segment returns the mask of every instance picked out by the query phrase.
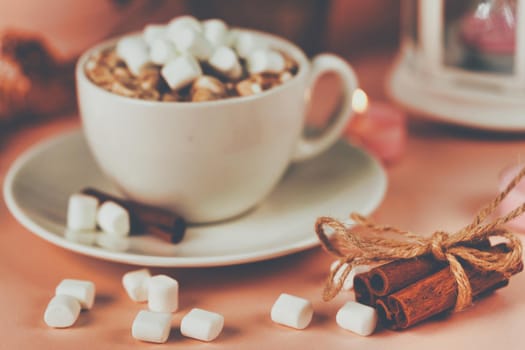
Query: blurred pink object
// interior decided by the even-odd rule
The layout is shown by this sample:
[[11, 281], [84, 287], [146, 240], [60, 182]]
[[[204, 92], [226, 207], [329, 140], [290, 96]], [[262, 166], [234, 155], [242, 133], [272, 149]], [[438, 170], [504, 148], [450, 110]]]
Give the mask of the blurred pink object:
[[515, 16], [516, 12], [515, 7], [510, 1], [499, 0], [492, 3], [482, 2], [475, 11], [467, 15], [462, 21], [461, 30], [462, 39], [467, 45], [484, 53], [513, 54], [515, 50], [516, 36], [516, 20]]
[[[518, 184], [507, 196], [501, 203], [497, 210], [497, 215], [505, 215], [525, 202], [525, 181], [523, 178]], [[504, 168], [500, 174], [499, 181], [499, 192], [503, 191], [510, 182], [520, 171], [525, 165], [512, 165]], [[521, 231], [525, 232], [525, 215], [522, 215], [508, 223], [509, 226]]]
[[352, 104], [354, 110], [356, 114], [352, 119], [346, 131], [346, 136], [354, 143], [362, 146], [384, 162], [389, 164], [398, 160], [404, 153], [406, 146], [407, 133], [406, 128], [406, 117], [403, 112], [394, 106], [385, 102], [369, 102], [366, 93], [362, 90], [358, 89], [354, 94]]

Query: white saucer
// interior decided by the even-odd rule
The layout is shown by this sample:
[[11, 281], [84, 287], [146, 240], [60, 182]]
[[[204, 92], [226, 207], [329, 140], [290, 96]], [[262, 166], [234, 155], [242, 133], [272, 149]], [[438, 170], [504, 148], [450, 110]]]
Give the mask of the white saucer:
[[235, 219], [217, 224], [190, 227], [181, 243], [174, 245], [152, 236], [132, 236], [129, 250], [125, 252], [114, 252], [97, 247], [80, 244], [64, 238], [67, 201], [70, 194], [86, 186], [90, 186], [109, 191], [114, 191], [93, 160], [80, 131], [75, 131], [51, 139], [35, 146], [20, 157], [9, 170], [4, 183], [4, 193], [7, 206], [18, 221], [30, 231], [52, 243], [73, 251], [95, 257], [120, 262], [148, 266], [217, 266], [251, 262], [281, 256], [309, 248], [319, 244], [313, 229], [318, 216], [331, 216], [342, 219], [347, 218], [350, 212], [357, 211], [365, 215], [371, 213], [381, 202], [387, 187], [386, 175], [379, 163], [361, 150], [343, 143], [334, 146], [330, 151], [311, 161], [292, 166], [274, 192], [255, 209]]

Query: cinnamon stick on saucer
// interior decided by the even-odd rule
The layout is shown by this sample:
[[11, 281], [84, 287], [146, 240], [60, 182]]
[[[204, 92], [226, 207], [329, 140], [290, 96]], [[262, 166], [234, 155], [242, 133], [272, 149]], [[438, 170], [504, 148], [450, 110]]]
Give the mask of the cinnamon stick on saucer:
[[122, 206], [129, 212], [132, 232], [147, 232], [167, 238], [173, 243], [177, 243], [181, 241], [184, 236], [186, 228], [186, 222], [181, 216], [168, 210], [161, 208], [147, 205], [130, 200], [120, 198], [98, 190], [93, 188], [87, 187], [80, 192], [97, 198], [101, 204], [106, 201], [112, 201]]

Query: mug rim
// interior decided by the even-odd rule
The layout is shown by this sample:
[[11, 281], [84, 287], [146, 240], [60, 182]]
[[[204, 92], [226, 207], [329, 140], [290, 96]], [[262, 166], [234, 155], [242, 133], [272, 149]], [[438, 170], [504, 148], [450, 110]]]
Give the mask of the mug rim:
[[297, 73], [288, 81], [279, 85], [255, 94], [247, 96], [238, 96], [209, 101], [201, 101], [197, 102], [187, 101], [165, 101], [149, 100], [132, 97], [123, 96], [107, 90], [90, 80], [87, 76], [84, 68], [87, 61], [92, 55], [106, 48], [116, 44], [118, 40], [127, 36], [139, 35], [140, 32], [132, 32], [117, 36], [103, 41], [85, 50], [78, 59], [75, 68], [75, 72], [77, 88], [81, 81], [91, 87], [108, 96], [108, 98], [114, 98], [133, 104], [157, 106], [174, 106], [186, 108], [194, 108], [198, 106], [228, 105], [260, 99], [270, 95], [277, 94], [283, 89], [285, 89], [293, 83], [297, 81], [306, 74], [309, 60], [303, 50], [291, 41], [277, 35], [257, 30], [235, 27], [231, 29], [254, 34], [263, 37], [269, 41], [277, 44], [277, 48], [286, 47], [285, 52], [291, 55], [294, 60], [298, 63], [299, 68]]

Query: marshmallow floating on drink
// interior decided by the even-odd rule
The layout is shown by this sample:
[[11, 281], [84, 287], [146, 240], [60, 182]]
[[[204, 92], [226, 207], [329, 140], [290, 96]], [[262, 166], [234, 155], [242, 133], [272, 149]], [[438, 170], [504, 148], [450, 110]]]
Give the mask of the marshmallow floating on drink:
[[[119, 40], [115, 47], [116, 56], [122, 60], [124, 67], [110, 55], [104, 54], [94, 57], [85, 65], [86, 72], [92, 81], [109, 91], [129, 97], [163, 101], [190, 101], [194, 102], [209, 101], [237, 96], [246, 96], [259, 93], [290, 80], [297, 72], [297, 62], [283, 53], [270, 48], [267, 42], [252, 33], [238, 30], [231, 30], [225, 22], [219, 19], [209, 19], [201, 22], [191, 16], [182, 16], [174, 19], [167, 24], [152, 24], [145, 26], [141, 35], [126, 36]], [[212, 93], [208, 90], [197, 89], [193, 85], [196, 80], [204, 74], [209, 74], [210, 69], [214, 77], [231, 86], [222, 94]], [[143, 84], [145, 70], [156, 70], [166, 84]], [[277, 75], [277, 79], [271, 77], [272, 83], [250, 85], [246, 82], [256, 74]], [[123, 69], [129, 69], [130, 74], [120, 74]], [[170, 91], [164, 91], [167, 85]]]
[[190, 55], [184, 54], [167, 63], [161, 70], [161, 74], [169, 86], [173, 90], [177, 90], [186, 86], [194, 81], [203, 74], [200, 66], [196, 59]]

